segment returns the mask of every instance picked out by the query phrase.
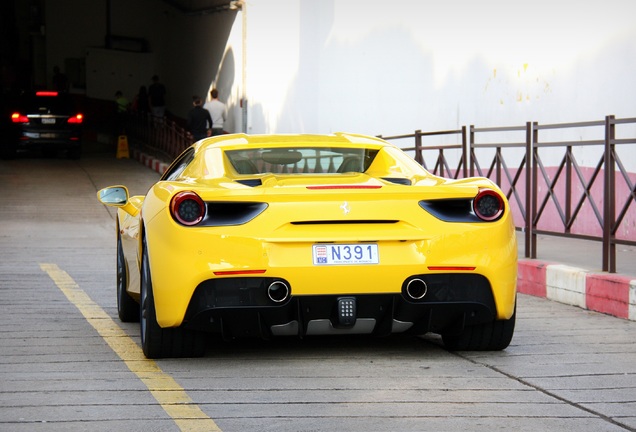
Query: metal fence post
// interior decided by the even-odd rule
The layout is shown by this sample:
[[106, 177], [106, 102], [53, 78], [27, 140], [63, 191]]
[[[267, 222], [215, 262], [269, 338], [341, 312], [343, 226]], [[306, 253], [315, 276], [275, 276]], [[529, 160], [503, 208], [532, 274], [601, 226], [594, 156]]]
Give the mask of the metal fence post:
[[525, 257], [527, 258], [531, 257], [532, 227], [533, 208], [532, 201], [532, 183], [533, 179], [532, 170], [532, 132], [533, 130], [531, 122], [527, 122], [526, 125], [525, 168], [526, 168], [525, 179], [526, 184], [525, 187], [525, 213], [524, 217], [525, 227]]
[[423, 161], [422, 150], [422, 139], [421, 130], [416, 130], [415, 133], [415, 159], [420, 165], [424, 165]]
[[604, 163], [605, 167], [604, 186], [603, 246], [603, 271], [616, 272], [616, 245], [614, 241], [614, 235], [612, 231], [615, 221], [615, 173], [614, 148], [615, 130], [614, 115], [605, 117], [605, 136]]
[[532, 126], [532, 144], [531, 142], [532, 150], [532, 194], [531, 213], [529, 213], [530, 221], [530, 243], [531, 247], [530, 252], [530, 258], [536, 259], [537, 255], [537, 238], [535, 230], [537, 229], [536, 224], [538, 192], [538, 171], [537, 167], [538, 145], [538, 123], [533, 121]]
[[475, 163], [476, 163], [474, 155], [475, 137], [475, 129], [474, 125], [470, 125], [469, 130], [469, 137], [470, 159], [470, 177], [474, 177], [475, 173]]
[[467, 139], [466, 126], [464, 125], [461, 130], [462, 138], [462, 159], [463, 177], [466, 178], [467, 176], [468, 170], [467, 163], [469, 155], [468, 152], [468, 144]]

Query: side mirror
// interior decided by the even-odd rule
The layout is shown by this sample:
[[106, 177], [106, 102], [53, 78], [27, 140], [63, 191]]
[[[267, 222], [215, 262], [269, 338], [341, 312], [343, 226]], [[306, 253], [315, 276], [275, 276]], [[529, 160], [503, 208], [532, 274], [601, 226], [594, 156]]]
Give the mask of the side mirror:
[[106, 205], [114, 206], [119, 207], [126, 205], [128, 201], [129, 196], [127, 188], [123, 186], [110, 186], [112, 187], [107, 187], [98, 191], [97, 196], [99, 201]]
[[119, 208], [134, 217], [136, 217], [139, 213], [140, 208], [133, 202], [129, 201], [129, 192], [125, 186], [109, 186], [97, 192], [97, 199], [103, 204], [110, 206]]

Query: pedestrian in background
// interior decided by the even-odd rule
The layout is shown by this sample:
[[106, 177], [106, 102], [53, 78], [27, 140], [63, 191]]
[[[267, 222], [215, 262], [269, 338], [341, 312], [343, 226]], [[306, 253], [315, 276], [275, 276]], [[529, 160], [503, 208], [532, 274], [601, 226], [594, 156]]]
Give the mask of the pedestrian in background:
[[188, 112], [187, 121], [187, 129], [194, 142], [209, 136], [210, 129], [213, 127], [213, 122], [209, 112], [203, 108], [201, 98], [197, 96], [193, 96], [193, 108]]
[[218, 90], [213, 88], [210, 92], [211, 100], [204, 105], [204, 108], [209, 112], [212, 119], [213, 124], [212, 131], [211, 135], [214, 136], [223, 134], [223, 129], [226, 118], [226, 105], [218, 99]]
[[165, 115], [165, 107], [166, 109], [165, 97], [167, 92], [165, 86], [159, 81], [159, 77], [155, 74], [152, 78], [152, 84], [149, 86], [148, 91], [150, 105], [151, 111], [154, 117], [159, 119], [160, 118], [162, 119]]
[[115, 94], [116, 110], [117, 114], [124, 114], [129, 111], [128, 110], [130, 106], [130, 104], [127, 98], [123, 95], [122, 91], [117, 91]]
[[138, 93], [135, 97], [133, 103], [132, 109], [139, 114], [143, 115], [147, 114], [150, 110], [149, 103], [149, 99], [148, 92], [146, 86], [142, 85], [139, 89]]

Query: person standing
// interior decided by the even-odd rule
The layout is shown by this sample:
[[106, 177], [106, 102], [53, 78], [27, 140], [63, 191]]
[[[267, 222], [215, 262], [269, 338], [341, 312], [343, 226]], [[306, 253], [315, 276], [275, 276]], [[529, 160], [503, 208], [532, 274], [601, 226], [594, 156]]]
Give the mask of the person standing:
[[218, 98], [218, 90], [213, 88], [210, 92], [211, 100], [204, 105], [204, 108], [209, 112], [212, 119], [213, 124], [212, 131], [212, 136], [220, 135], [224, 133], [223, 130], [224, 123], [226, 119], [226, 108], [225, 104], [221, 102]]
[[155, 118], [163, 118], [165, 115], [165, 103], [166, 89], [164, 85], [159, 81], [159, 77], [155, 74], [152, 78], [152, 83], [148, 89], [148, 93], [151, 111]]
[[146, 115], [150, 111], [149, 106], [149, 99], [147, 90], [146, 86], [141, 86], [137, 95], [135, 96], [132, 107], [135, 112], [142, 115]]
[[193, 108], [188, 112], [187, 121], [187, 128], [194, 142], [207, 137], [210, 130], [213, 126], [213, 122], [209, 112], [202, 107], [202, 102], [201, 98], [197, 96], [193, 96]]
[[120, 115], [126, 114], [129, 110], [130, 104], [127, 98], [123, 95], [122, 91], [118, 90], [115, 94], [116, 110], [117, 114]]

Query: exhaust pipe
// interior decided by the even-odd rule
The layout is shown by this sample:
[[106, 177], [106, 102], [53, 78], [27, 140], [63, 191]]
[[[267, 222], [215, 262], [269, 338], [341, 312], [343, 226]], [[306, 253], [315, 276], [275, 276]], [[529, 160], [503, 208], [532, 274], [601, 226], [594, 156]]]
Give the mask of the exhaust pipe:
[[416, 278], [410, 280], [407, 284], [406, 288], [406, 292], [411, 299], [415, 300], [419, 300], [423, 298], [427, 293], [427, 285], [422, 279]]
[[275, 281], [270, 284], [267, 290], [267, 294], [270, 300], [275, 303], [280, 303], [285, 301], [288, 299], [290, 292], [288, 285], [282, 281]]

